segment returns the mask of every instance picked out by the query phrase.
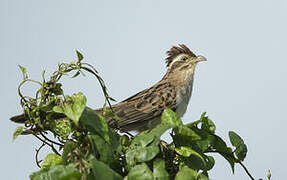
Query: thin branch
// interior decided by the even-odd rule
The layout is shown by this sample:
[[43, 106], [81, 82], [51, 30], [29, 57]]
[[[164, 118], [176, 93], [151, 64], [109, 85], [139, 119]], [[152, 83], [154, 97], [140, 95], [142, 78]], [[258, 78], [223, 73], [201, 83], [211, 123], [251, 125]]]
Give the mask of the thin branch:
[[48, 145], [48, 146], [52, 146], [44, 140], [39, 137], [33, 132], [32, 133], [33, 135], [42, 142]]
[[255, 179], [250, 173], [244, 164], [233, 156], [232, 156], [228, 153], [219, 151], [215, 150], [217, 151], [208, 151], [205, 153], [217, 153], [224, 154], [234, 159], [235, 161], [236, 162], [240, 164], [243, 168], [251, 180], [255, 180]]
[[58, 153], [57, 150], [54, 148], [53, 144], [50, 144], [46, 142], [46, 141], [39, 137], [35, 134], [33, 133], [34, 136], [41, 141], [47, 145], [50, 146], [53, 151], [58, 155], [60, 155], [59, 151]]
[[38, 81], [37, 81], [30, 79], [26, 79], [24, 80], [19, 84], [18, 89], [18, 93], [21, 98], [22, 99], [26, 102], [27, 102], [21, 92], [21, 86], [28, 81], [33, 82], [40, 85], [41, 86], [43, 85]]
[[254, 180], [254, 179], [244, 164], [240, 161], [239, 162], [239, 163], [243, 168], [250, 178], [250, 179]]
[[40, 131], [41, 136], [46, 140], [61, 147], [64, 146], [64, 145], [57, 142], [53, 141], [48, 138], [41, 132]]
[[41, 168], [40, 164], [39, 163], [43, 160], [38, 160], [39, 151], [47, 144], [43, 143], [38, 149], [35, 149], [36, 151], [35, 157], [36, 163], [39, 168]]
[[86, 67], [84, 67], [82, 66], [81, 68], [91, 73], [96, 76], [97, 79], [101, 86], [103, 92], [108, 103], [111, 110], [113, 111], [112, 106], [109, 100], [110, 97], [109, 96], [106, 91], [106, 88], [104, 84], [103, 85], [103, 81], [102, 79], [97, 73]]

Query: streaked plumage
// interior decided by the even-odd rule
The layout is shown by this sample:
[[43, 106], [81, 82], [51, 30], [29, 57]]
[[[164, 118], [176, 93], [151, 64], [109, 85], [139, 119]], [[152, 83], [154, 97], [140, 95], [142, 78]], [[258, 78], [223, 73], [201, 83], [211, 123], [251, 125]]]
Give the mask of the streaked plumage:
[[[120, 118], [117, 120], [107, 117], [108, 123], [111, 127], [117, 128], [123, 131], [128, 131], [135, 130], [140, 131], [149, 129], [160, 123], [160, 118], [161, 114], [165, 108], [169, 108], [175, 111], [181, 117], [183, 116], [186, 110], [192, 91], [194, 72], [197, 62], [207, 60], [202, 56], [197, 56], [184, 45], [181, 45], [172, 47], [168, 52], [167, 50], [168, 57], [166, 58], [166, 62], [168, 70], [164, 77], [157, 83], [153, 86], [140, 92], [121, 102], [112, 106], [113, 112]], [[103, 109], [98, 109], [97, 112], [101, 113]]]

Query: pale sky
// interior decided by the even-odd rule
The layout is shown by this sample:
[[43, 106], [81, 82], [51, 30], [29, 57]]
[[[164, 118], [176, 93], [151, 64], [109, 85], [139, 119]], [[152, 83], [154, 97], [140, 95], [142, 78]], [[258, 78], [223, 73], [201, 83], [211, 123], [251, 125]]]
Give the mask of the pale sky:
[[[266, 179], [267, 170], [271, 170], [273, 179], [285, 178], [286, 154], [287, 145], [286, 132], [287, 83], [287, 61], [286, 57], [287, 37], [286, 33], [287, 1], [281, 0], [250, 0], [232, 1], [228, 0], [204, 1], [180, 0], [176, 1], [160, 0], [98, 1], [52, 0], [48, 1], [30, 0], [21, 1], [11, 0], [0, 0], [0, 50], [2, 67], [0, 72], [1, 82], [1, 107], [2, 121], [0, 134], [1, 146], [0, 152], [2, 162], [0, 166], [2, 179], [27, 180], [30, 173], [38, 170], [34, 159], [35, 149], [41, 144], [31, 136], [20, 137], [12, 143], [12, 134], [17, 125], [7, 121], [10, 116], [21, 113], [17, 88], [22, 76], [18, 68], [18, 64], [26, 67], [31, 78], [41, 80], [41, 72], [45, 69], [48, 74], [54, 71], [58, 62], [69, 62], [75, 59], [76, 48], [83, 53], [86, 62], [93, 64], [99, 71], [106, 83], [111, 96], [120, 101], [137, 92], [151, 86], [162, 78], [166, 70], [164, 62], [165, 52], [173, 45], [184, 43], [196, 53], [207, 57], [208, 61], [197, 65], [193, 94], [186, 114], [183, 119], [185, 123], [197, 120], [202, 112], [206, 111], [217, 127], [216, 133], [228, 141], [228, 131], [235, 131], [243, 138], [249, 149], [245, 164], [256, 179]], [[87, 97], [89, 107], [100, 107], [103, 103], [103, 97], [96, 80], [91, 76], [76, 79], [64, 78], [65, 94], [83, 92]], [[249, 179], [240, 166], [236, 166], [234, 176], [228, 163], [222, 157], [216, 156], [216, 164], [210, 175], [213, 180], [231, 179], [236, 180]], [[31, 95], [36, 89], [26, 86], [25, 91]]]

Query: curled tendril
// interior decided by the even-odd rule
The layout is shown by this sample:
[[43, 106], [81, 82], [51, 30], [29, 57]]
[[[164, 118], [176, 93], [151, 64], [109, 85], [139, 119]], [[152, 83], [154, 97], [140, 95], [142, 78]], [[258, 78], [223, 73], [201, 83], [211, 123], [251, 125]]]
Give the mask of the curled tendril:
[[38, 149], [34, 149], [36, 150], [35, 158], [36, 164], [40, 169], [41, 167], [40, 163], [43, 161], [38, 159], [40, 158], [38, 158], [40, 150], [47, 144], [43, 143], [42, 144]]
[[[57, 93], [53, 92], [53, 88], [56, 88], [60, 83], [59, 82], [64, 75], [68, 75], [73, 72], [77, 73], [72, 77], [75, 77], [81, 74], [85, 76], [84, 72], [89, 73], [96, 77], [103, 93], [106, 102], [112, 111], [112, 107], [110, 101], [116, 101], [107, 93], [107, 88], [105, 84], [103, 79], [99, 76], [98, 71], [90, 64], [81, 62], [82, 59], [80, 59], [75, 63], [64, 63], [58, 64], [58, 69], [51, 75], [49, 80], [45, 80], [45, 71], [43, 71], [42, 76], [42, 82], [31, 79], [25, 78], [23, 80], [18, 87], [18, 93], [20, 97], [20, 102], [25, 114], [29, 120], [24, 123], [25, 131], [23, 131], [23, 134], [32, 134], [39, 140], [43, 143], [36, 151], [36, 163], [39, 168], [40, 166], [38, 158], [39, 151], [46, 145], [50, 147], [52, 151], [59, 155], [60, 154], [55, 147], [58, 147], [59, 150], [62, 150], [64, 145], [67, 141], [71, 141], [71, 139], [61, 139], [59, 135], [55, 131], [52, 127], [54, 122], [47, 120], [47, 114], [41, 110], [41, 107], [51, 103], [55, 105], [59, 104], [61, 102], [65, 101], [65, 97], [63, 92]], [[40, 86], [40, 87], [36, 92], [34, 97], [27, 96], [22, 93], [22, 88], [24, 84], [29, 82], [34, 83]], [[47, 132], [50, 132], [56, 137], [58, 142], [51, 140], [47, 135], [46, 137]]]

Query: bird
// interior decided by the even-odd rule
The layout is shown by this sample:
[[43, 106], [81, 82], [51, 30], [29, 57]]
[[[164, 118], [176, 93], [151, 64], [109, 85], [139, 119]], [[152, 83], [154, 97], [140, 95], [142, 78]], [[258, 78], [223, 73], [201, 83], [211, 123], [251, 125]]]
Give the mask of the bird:
[[[116, 104], [111, 106], [111, 109], [118, 118], [106, 117], [109, 126], [116, 128], [123, 132], [134, 131], [138, 131], [140, 132], [151, 129], [161, 123], [160, 117], [164, 110], [168, 108], [176, 112], [179, 117], [182, 117], [185, 113], [192, 93], [195, 69], [198, 62], [204, 61], [208, 60], [203, 56], [200, 55], [196, 56], [185, 44], [180, 44], [177, 46], [172, 46], [172, 48], [166, 52], [167, 56], [165, 60], [167, 69], [166, 73], [161, 80], [152, 86]], [[96, 109], [97, 113], [104, 114], [102, 109]]]
[[[122, 101], [109, 107], [94, 110], [105, 117], [108, 125], [112, 128], [120, 130], [122, 132], [136, 131], [140, 132], [151, 129], [161, 123], [160, 117], [165, 109], [172, 109], [180, 118], [184, 115], [187, 109], [192, 92], [193, 86], [195, 69], [198, 62], [204, 61], [208, 60], [203, 56], [200, 55], [196, 56], [185, 44], [180, 44], [177, 46], [173, 46], [166, 52], [167, 56], [165, 60], [167, 71], [160, 81], [149, 88], [145, 89]], [[22, 123], [28, 118], [23, 114], [10, 118], [10, 120], [18, 123]], [[108, 115], [104, 112], [111, 110], [115, 116]]]

